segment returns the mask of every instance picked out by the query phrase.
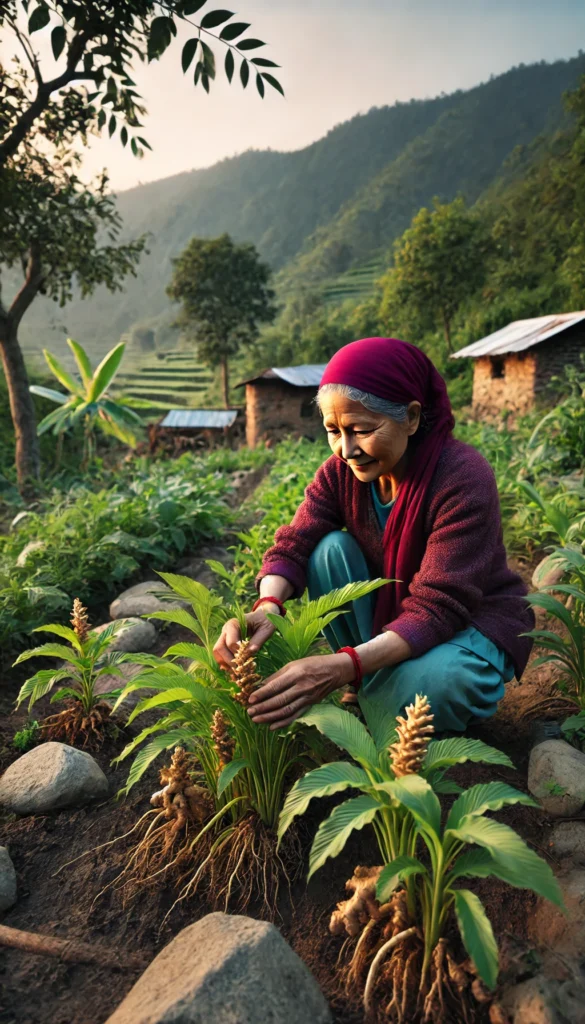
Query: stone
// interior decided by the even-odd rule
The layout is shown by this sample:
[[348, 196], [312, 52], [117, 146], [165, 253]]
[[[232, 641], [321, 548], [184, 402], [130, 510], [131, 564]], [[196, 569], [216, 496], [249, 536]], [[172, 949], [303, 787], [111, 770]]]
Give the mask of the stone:
[[[125, 620], [123, 626], [117, 631], [114, 641], [108, 649], [110, 651], [120, 651], [128, 653], [148, 652], [156, 644], [156, 630], [152, 622], [147, 620], [133, 617]], [[92, 633], [99, 634], [112, 624], [108, 622], [93, 629]]]
[[548, 848], [552, 857], [558, 861], [571, 861], [575, 864], [585, 865], [585, 821], [560, 821], [555, 825], [550, 834]]
[[[169, 600], [164, 600], [158, 595], [166, 593], [172, 595], [173, 591], [161, 581], [145, 581], [126, 590], [115, 599], [110, 606], [110, 619], [132, 618], [160, 611], [169, 611], [181, 608], [190, 608], [189, 603], [177, 599]], [[153, 624], [161, 626], [161, 622], [153, 619]]]
[[585, 754], [579, 751], [563, 740], [552, 739], [538, 744], [531, 750], [528, 772], [528, 787], [530, 792], [540, 803], [545, 811], [553, 817], [569, 817], [578, 813], [585, 803]]
[[[130, 663], [121, 663], [118, 668], [122, 675], [105, 674], [98, 679], [95, 685], [95, 693], [100, 694], [105, 694], [122, 689], [137, 675], [143, 670], [144, 666]], [[154, 691], [150, 689], [139, 689], [128, 694], [120, 706], [119, 711], [130, 711], [145, 697], [154, 695]], [[108, 702], [113, 706], [115, 699]]]
[[7, 910], [16, 903], [17, 895], [17, 886], [16, 873], [10, 856], [6, 847], [0, 845], [0, 912]]
[[104, 799], [108, 794], [108, 782], [100, 767], [90, 754], [58, 742], [48, 742], [39, 745], [21, 756], [7, 768], [0, 780], [0, 805], [9, 811], [22, 815], [41, 814], [66, 807], [82, 805], [96, 799]]
[[547, 587], [560, 583], [564, 576], [567, 570], [567, 562], [562, 556], [555, 553], [552, 553], [541, 560], [534, 570], [532, 577], [532, 585], [535, 590], [541, 590]]
[[332, 1018], [326, 1001], [310, 971], [285, 941], [274, 925], [243, 916], [232, 916], [220, 912], [211, 914], [182, 930], [156, 957], [105, 1024], [249, 1024], [330, 1024]]
[[585, 868], [576, 865], [558, 876], [567, 914], [540, 896], [529, 916], [527, 926], [528, 935], [535, 943], [544, 948], [553, 948], [556, 952], [579, 956], [585, 954]]
[[511, 1017], [513, 1024], [565, 1024], [569, 1021], [573, 1024], [585, 1024], [585, 1009], [583, 1005], [583, 991], [581, 985], [574, 981], [561, 982], [550, 980], [542, 975], [538, 975], [506, 990], [501, 1000], [503, 1008]]

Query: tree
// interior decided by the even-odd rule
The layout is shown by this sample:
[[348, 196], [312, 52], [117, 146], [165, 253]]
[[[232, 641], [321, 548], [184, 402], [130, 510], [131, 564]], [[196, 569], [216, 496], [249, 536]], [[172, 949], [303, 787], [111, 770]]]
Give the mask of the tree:
[[[258, 91], [263, 98], [266, 83], [283, 94], [282, 86], [267, 68], [279, 67], [273, 61], [259, 57], [248, 58], [245, 54], [264, 45], [263, 41], [246, 36], [249, 23], [231, 21], [232, 11], [210, 10], [194, 23], [190, 16], [199, 12], [207, 0], [50, 0], [2, 0], [0, 7], [0, 28], [10, 29], [32, 73], [23, 77], [24, 65], [18, 60], [12, 73], [3, 67], [0, 76], [0, 168], [14, 155], [33, 130], [59, 132], [61, 142], [71, 141], [89, 130], [117, 134], [124, 147], [129, 141], [134, 154], [138, 156], [149, 143], [135, 132], [145, 111], [130, 74], [133, 60], [158, 61], [177, 35], [177, 22], [191, 25], [196, 33], [183, 45], [181, 61], [184, 74], [195, 64], [194, 81], [208, 91], [216, 73], [214, 53], [206, 39], [214, 40], [226, 48], [224, 72], [231, 83], [237, 57], [240, 62], [239, 77], [244, 88], [254, 72]], [[50, 33], [53, 55], [59, 66], [56, 76], [45, 78], [32, 36], [43, 29]], [[90, 83], [91, 93], [80, 83]], [[222, 27], [219, 35], [211, 30]]]
[[414, 218], [411, 225], [395, 244], [394, 264], [382, 281], [383, 290], [381, 316], [384, 323], [415, 322], [418, 330], [432, 330], [440, 326], [443, 330], [448, 349], [452, 352], [451, 325], [454, 316], [462, 302], [479, 288], [484, 280], [489, 246], [489, 231], [481, 218], [476, 212], [468, 210], [463, 199], [460, 197], [445, 205], [435, 198], [433, 211], [423, 207]]
[[75, 379], [48, 350], [42, 350], [48, 366], [57, 379], [67, 390], [68, 394], [38, 385], [30, 386], [30, 392], [57, 403], [58, 408], [46, 416], [37, 427], [39, 435], [50, 429], [59, 436], [82, 421], [84, 425], [84, 451], [82, 467], [87, 469], [94, 451], [94, 435], [96, 426], [127, 444], [134, 445], [136, 433], [143, 425], [139, 415], [130, 406], [130, 399], [114, 400], [108, 391], [120, 366], [125, 350], [125, 343], [121, 342], [108, 353], [94, 371], [84, 347], [71, 339], [67, 340], [78, 368], [80, 379]]
[[[23, 315], [40, 292], [64, 306], [71, 297], [74, 282], [85, 296], [102, 283], [111, 291], [120, 290], [124, 276], [134, 272], [145, 245], [145, 238], [122, 245], [114, 245], [121, 229], [121, 219], [115, 208], [113, 197], [107, 194], [107, 176], [102, 175], [94, 188], [85, 188], [72, 169], [76, 156], [53, 148], [50, 159], [27, 144], [2, 175], [4, 207], [0, 219], [0, 265], [22, 267], [24, 281], [13, 300], [4, 302], [0, 293], [0, 351], [7, 383], [16, 441], [16, 467], [19, 487], [24, 494], [39, 476], [40, 460], [34, 409], [23, 354], [18, 341], [18, 331]], [[104, 245], [99, 242], [102, 232], [108, 236]]]
[[224, 407], [229, 408], [229, 386], [228, 359], [237, 353], [242, 345], [249, 345], [258, 337], [259, 323], [272, 321], [277, 313], [273, 303], [274, 293], [269, 286], [271, 269], [260, 261], [258, 252], [252, 244], [236, 245], [227, 233], [216, 239], [193, 238], [181, 255], [173, 261], [173, 277], [167, 289], [168, 296], [183, 304], [177, 321], [195, 340], [201, 358], [212, 367], [221, 366]]

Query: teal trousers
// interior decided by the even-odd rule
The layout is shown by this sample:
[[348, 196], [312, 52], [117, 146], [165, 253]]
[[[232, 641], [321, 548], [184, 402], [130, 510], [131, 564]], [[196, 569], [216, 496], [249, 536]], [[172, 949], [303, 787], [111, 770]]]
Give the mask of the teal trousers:
[[[504, 686], [514, 675], [513, 663], [507, 654], [472, 625], [419, 657], [407, 660], [394, 667], [381, 669], [364, 678], [361, 691], [371, 700], [382, 703], [396, 717], [419, 694], [427, 695], [435, 717], [434, 724], [437, 731], [464, 731], [469, 723], [492, 716], [504, 694]], [[311, 556], [308, 569], [308, 589], [311, 600], [351, 582], [368, 579], [370, 575], [363, 553], [354, 537], [343, 531], [334, 531], [324, 537]], [[376, 596], [375, 592], [354, 602], [348, 612], [337, 617], [323, 632], [333, 651], [344, 646], [356, 646], [371, 640]]]

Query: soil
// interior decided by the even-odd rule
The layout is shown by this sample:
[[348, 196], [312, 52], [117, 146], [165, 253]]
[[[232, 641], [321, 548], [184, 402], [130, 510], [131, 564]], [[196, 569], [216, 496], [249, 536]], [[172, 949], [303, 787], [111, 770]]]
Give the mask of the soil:
[[[176, 907], [167, 918], [175, 896], [170, 886], [149, 890], [124, 907], [119, 892], [104, 888], [118, 875], [126, 860], [130, 839], [101, 850], [95, 848], [127, 833], [149, 806], [149, 797], [158, 786], [158, 767], [152, 766], [124, 801], [114, 796], [126, 781], [127, 763], [112, 767], [110, 762], [135, 730], [133, 726], [96, 755], [110, 782], [111, 799], [99, 805], [35, 817], [0, 816], [0, 844], [7, 846], [17, 871], [19, 899], [15, 907], [2, 918], [5, 925], [120, 950], [120, 970], [84, 965], [69, 965], [27, 953], [4, 949], [0, 962], [0, 1024], [103, 1024], [138, 978], [140, 971], [124, 967], [125, 954], [140, 953], [151, 959], [181, 929], [215, 908], [203, 895]], [[342, 854], [306, 884], [306, 863], [289, 892], [281, 890], [278, 927], [313, 971], [331, 1003], [336, 1024], [361, 1024], [363, 1017], [358, 1001], [339, 991], [336, 965], [342, 941], [329, 935], [327, 924], [336, 902], [345, 897], [344, 885], [358, 863], [377, 863], [373, 835], [368, 829], [354, 834]], [[451, 773], [455, 779], [466, 786], [499, 778], [525, 790], [526, 770], [531, 743], [531, 722], [528, 710], [539, 698], [549, 696], [552, 681], [549, 669], [529, 667], [521, 683], [511, 683], [498, 714], [471, 734], [508, 753], [518, 771], [463, 764]], [[490, 879], [470, 885], [485, 903], [500, 945], [503, 977], [529, 977], [532, 952], [522, 940], [534, 896]], [[12, 714], [13, 702], [23, 677], [16, 671], [5, 677], [0, 697], [0, 771], [16, 757], [10, 740], [26, 719], [26, 710]], [[542, 856], [547, 856], [550, 822], [540, 810], [513, 806], [497, 816], [517, 830]], [[316, 828], [331, 801], [317, 801], [302, 823], [305, 858]], [[159, 634], [160, 653], [172, 642], [187, 638], [186, 632], [174, 627]], [[50, 711], [46, 701], [34, 709], [39, 720]], [[523, 574], [530, 575], [531, 566], [522, 566]], [[261, 901], [248, 911], [255, 916]]]

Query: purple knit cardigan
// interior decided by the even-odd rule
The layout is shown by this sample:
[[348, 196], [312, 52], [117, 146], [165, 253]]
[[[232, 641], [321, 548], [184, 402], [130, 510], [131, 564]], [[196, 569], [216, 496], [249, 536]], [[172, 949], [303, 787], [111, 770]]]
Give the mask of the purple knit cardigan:
[[[487, 461], [477, 450], [452, 438], [442, 453], [428, 493], [425, 523], [426, 551], [397, 617], [383, 628], [395, 631], [410, 645], [413, 658], [452, 638], [456, 633], [472, 625], [510, 655], [518, 679], [524, 671], [533, 642], [518, 635], [534, 628], [534, 616], [524, 597], [527, 589], [519, 576], [508, 567], [502, 535], [500, 505], [494, 474]], [[319, 468], [290, 524], [277, 529], [274, 545], [266, 552], [257, 582], [268, 573], [283, 576], [293, 585], [295, 597], [305, 590], [308, 559], [323, 536], [344, 527], [356, 538], [365, 556], [373, 579], [383, 575], [382, 531], [375, 512], [369, 483], [360, 483], [347, 464], [333, 455]]]

